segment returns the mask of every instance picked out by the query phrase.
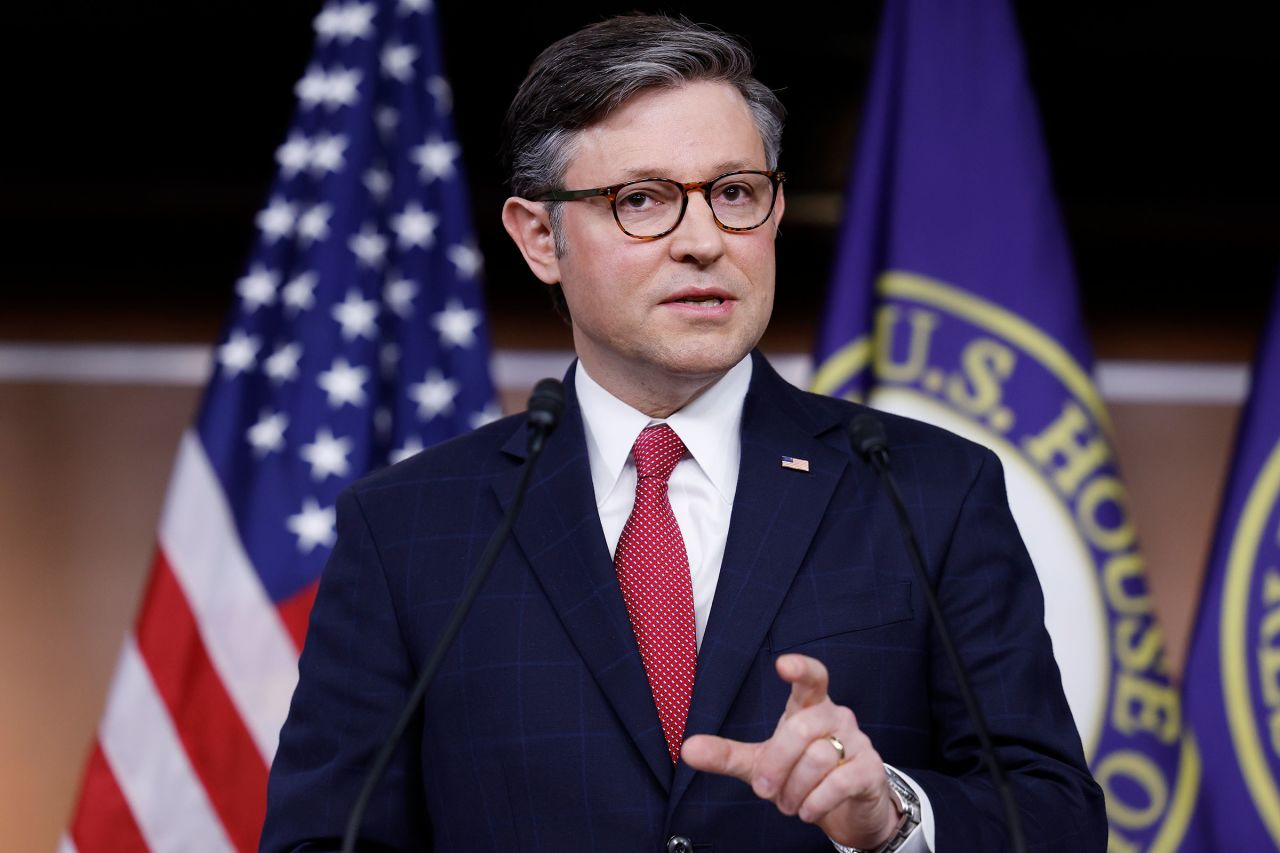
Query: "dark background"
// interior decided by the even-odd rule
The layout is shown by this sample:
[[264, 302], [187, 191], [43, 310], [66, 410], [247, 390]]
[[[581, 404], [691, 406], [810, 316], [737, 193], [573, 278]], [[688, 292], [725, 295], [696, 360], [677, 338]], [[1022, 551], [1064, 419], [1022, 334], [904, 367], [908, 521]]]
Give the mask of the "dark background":
[[[4, 64], [7, 115], [17, 118], [2, 135], [0, 230], [5, 236], [0, 339], [213, 341], [251, 243], [254, 215], [264, 201], [293, 110], [293, 86], [309, 61], [317, 1], [180, 3], [145, 0], [80, 6], [48, 4], [24, 10], [9, 35]], [[1095, 347], [1103, 357], [1248, 359], [1280, 268], [1280, 132], [1277, 128], [1280, 82], [1275, 16], [1244, 6], [1145, 2], [1084, 4], [1015, 2]], [[738, 2], [645, 8], [677, 12], [746, 36], [758, 56], [758, 77], [780, 91], [790, 113], [782, 163], [788, 174], [789, 215], [779, 252], [779, 300], [767, 345], [804, 351], [809, 348], [834, 253], [840, 199], [848, 176], [881, 3], [783, 4], [761, 14]], [[537, 50], [586, 22], [636, 6], [578, 2], [502, 7], [485, 3], [437, 0], [438, 13], [479, 240], [486, 259], [490, 313], [497, 346], [568, 345], [537, 286], [501, 230], [497, 213], [505, 194], [497, 161], [498, 128], [507, 103]]]

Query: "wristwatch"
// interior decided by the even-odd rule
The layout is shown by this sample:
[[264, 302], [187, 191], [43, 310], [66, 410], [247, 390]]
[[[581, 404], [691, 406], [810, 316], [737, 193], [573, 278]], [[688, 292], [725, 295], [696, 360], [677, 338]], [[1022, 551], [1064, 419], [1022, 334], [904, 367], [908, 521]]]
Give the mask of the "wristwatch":
[[899, 813], [900, 819], [894, 835], [882, 845], [873, 849], [846, 846], [832, 840], [836, 850], [840, 853], [890, 853], [899, 849], [921, 824], [921, 804], [913, 789], [896, 773], [886, 765], [885, 770], [889, 786]]

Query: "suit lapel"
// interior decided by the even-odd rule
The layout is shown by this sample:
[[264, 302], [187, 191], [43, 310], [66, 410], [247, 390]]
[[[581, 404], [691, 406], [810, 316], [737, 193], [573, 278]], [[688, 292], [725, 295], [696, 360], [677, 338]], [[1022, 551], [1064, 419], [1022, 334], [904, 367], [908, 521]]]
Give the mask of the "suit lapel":
[[[728, 537], [708, 627], [699, 656], [697, 676], [685, 735], [717, 733], [753, 662], [800, 565], [849, 460], [848, 446], [832, 448], [817, 437], [839, 423], [820, 408], [805, 404], [800, 392], [781, 379], [761, 356], [756, 353], [751, 387], [744, 405], [740, 470]], [[695, 773], [682, 762], [678, 767], [668, 806], [674, 809]], [[810, 471], [802, 472], [781, 467], [783, 455], [808, 460]]]
[[[579, 654], [664, 790], [669, 790], [674, 772], [599, 520], [590, 473], [584, 429], [573, 385], [573, 366], [566, 377], [567, 405], [560, 428], [548, 441], [534, 476], [523, 511], [513, 530], [514, 537]], [[494, 489], [505, 511], [514, 498], [521, 468], [517, 467], [496, 480]], [[526, 436], [523, 427], [506, 443], [503, 452], [521, 461], [525, 456]]]

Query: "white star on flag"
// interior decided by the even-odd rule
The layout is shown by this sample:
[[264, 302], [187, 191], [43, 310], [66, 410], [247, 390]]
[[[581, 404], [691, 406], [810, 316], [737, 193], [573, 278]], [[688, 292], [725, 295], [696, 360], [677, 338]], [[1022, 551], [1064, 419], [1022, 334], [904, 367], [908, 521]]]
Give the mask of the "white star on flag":
[[447, 378], [438, 370], [433, 369], [428, 372], [423, 382], [412, 385], [409, 390], [408, 397], [418, 404], [418, 415], [421, 420], [428, 421], [437, 416], [452, 411], [454, 399], [460, 390], [457, 382]]
[[378, 304], [374, 301], [362, 299], [360, 293], [354, 289], [348, 291], [346, 299], [332, 307], [331, 315], [341, 326], [341, 333], [344, 340], [351, 341], [361, 337], [373, 341], [376, 336], [376, 321], [378, 313]]
[[263, 411], [258, 421], [247, 431], [247, 439], [253, 447], [255, 454], [259, 459], [264, 458], [272, 452], [278, 452], [284, 448], [284, 433], [289, 421], [287, 414]]
[[401, 213], [391, 218], [391, 229], [397, 234], [397, 245], [404, 250], [414, 246], [426, 249], [431, 247], [435, 241], [434, 233], [440, 221], [436, 214], [424, 210], [417, 201], [411, 201]]
[[442, 140], [438, 136], [430, 138], [421, 145], [412, 149], [410, 159], [420, 167], [420, 177], [425, 181], [430, 182], [438, 178], [449, 178], [455, 174], [454, 161], [460, 154], [459, 145]]
[[308, 168], [311, 161], [311, 143], [303, 134], [293, 132], [283, 144], [276, 151], [275, 158], [281, 169], [282, 176], [287, 179]]
[[350, 365], [345, 358], [336, 357], [330, 369], [318, 375], [316, 384], [328, 394], [328, 404], [334, 409], [340, 408], [345, 404], [362, 407], [366, 401], [366, 394], [362, 386], [368, 378], [368, 368]]
[[237, 281], [236, 290], [241, 299], [246, 310], [252, 312], [263, 306], [274, 304], [279, 283], [279, 274], [266, 268], [260, 264], [254, 264], [248, 274]]
[[362, 78], [361, 71], [342, 69], [344, 70], [330, 72], [328, 79], [328, 96], [325, 102], [326, 106], [331, 110], [339, 106], [349, 106], [355, 103], [358, 97], [358, 88]]
[[502, 417], [502, 411], [496, 403], [491, 402], [483, 409], [473, 414], [470, 418], [470, 425], [473, 429], [477, 429], [497, 420]]
[[380, 56], [380, 63], [383, 74], [402, 83], [408, 83], [413, 77], [413, 64], [419, 56], [419, 51], [413, 46], [393, 43], [387, 45], [383, 50]]
[[288, 530], [298, 537], [298, 550], [307, 555], [319, 544], [331, 548], [336, 540], [336, 512], [334, 507], [321, 508], [314, 498], [308, 497], [304, 502], [301, 512], [288, 517], [286, 524]]
[[422, 451], [424, 447], [419, 437], [415, 436], [409, 436], [401, 447], [395, 449], [390, 453], [389, 457], [390, 463], [395, 464], [413, 456]]
[[349, 438], [335, 438], [328, 427], [322, 427], [317, 431], [314, 443], [300, 447], [299, 455], [311, 466], [311, 476], [315, 481], [321, 482], [330, 476], [344, 477], [349, 473], [350, 465], [347, 456], [351, 451], [354, 442]]
[[397, 8], [400, 15], [408, 15], [416, 13], [425, 13], [429, 11], [433, 8], [433, 4], [432, 0], [399, 0]]
[[380, 203], [385, 200], [391, 189], [392, 180], [388, 171], [384, 168], [371, 168], [364, 173], [363, 184], [373, 198]]
[[474, 247], [462, 244], [456, 244], [449, 247], [447, 254], [448, 258], [455, 266], [460, 277], [467, 279], [475, 278], [483, 266], [483, 258], [479, 251]]
[[295, 84], [294, 91], [300, 100], [309, 108], [314, 106], [327, 96], [328, 86], [328, 78], [326, 72], [318, 66], [309, 66], [303, 77]]
[[299, 373], [299, 362], [302, 352], [301, 344], [293, 342], [279, 347], [264, 361], [264, 370], [268, 377], [277, 385], [296, 379]]
[[419, 287], [415, 282], [394, 273], [384, 287], [383, 298], [386, 303], [396, 315], [404, 319], [409, 318], [413, 313], [413, 300], [419, 292]]
[[312, 108], [321, 103], [331, 112], [341, 107], [354, 105], [358, 98], [358, 89], [362, 76], [358, 70], [339, 68], [328, 71], [318, 66], [311, 66], [295, 86], [295, 93], [305, 108]]
[[437, 113], [443, 115], [451, 111], [453, 102], [451, 86], [445, 78], [438, 76], [430, 76], [426, 82], [426, 88], [435, 103]]
[[281, 197], [277, 196], [272, 198], [268, 206], [258, 213], [255, 223], [269, 242], [273, 243], [289, 235], [293, 228], [297, 215], [296, 206]]
[[274, 304], [279, 283], [279, 274], [264, 267], [260, 264], [254, 264], [247, 275], [238, 280], [236, 290], [246, 310], [252, 312], [264, 306]]
[[296, 230], [299, 243], [304, 248], [315, 242], [324, 241], [329, 235], [329, 219], [332, 215], [332, 207], [326, 203], [320, 203], [310, 207], [298, 220]]
[[387, 239], [379, 233], [372, 222], [363, 224], [361, 231], [350, 238], [348, 246], [363, 265], [372, 269], [381, 268], [387, 248]]
[[282, 290], [283, 300], [287, 313], [292, 316], [313, 307], [315, 303], [314, 290], [319, 280], [314, 272], [308, 271], [297, 276], [286, 284]]
[[466, 308], [458, 299], [450, 299], [442, 311], [431, 316], [431, 323], [438, 331], [442, 344], [466, 348], [475, 344], [475, 330], [482, 322], [479, 311]]
[[376, 9], [373, 3], [333, 3], [328, 5], [318, 14], [313, 23], [314, 29], [322, 42], [336, 39], [345, 45], [355, 39], [367, 39], [372, 32], [372, 23]]
[[311, 143], [310, 160], [310, 171], [319, 177], [326, 172], [337, 173], [345, 167], [345, 158], [344, 153], [348, 143], [347, 138], [342, 135], [318, 134]]
[[256, 356], [261, 344], [257, 337], [247, 335], [241, 330], [237, 329], [232, 331], [228, 341], [218, 348], [218, 360], [228, 378], [233, 378], [240, 373], [252, 369], [256, 363]]

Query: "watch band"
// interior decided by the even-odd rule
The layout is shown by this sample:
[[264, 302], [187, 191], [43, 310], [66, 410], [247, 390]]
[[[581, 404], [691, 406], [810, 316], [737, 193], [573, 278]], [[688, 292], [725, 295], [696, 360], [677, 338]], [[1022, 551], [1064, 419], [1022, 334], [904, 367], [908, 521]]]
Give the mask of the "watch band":
[[900, 818], [895, 834], [882, 845], [874, 849], [852, 847], [831, 841], [838, 853], [891, 853], [900, 849], [907, 840], [920, 827], [922, 810], [919, 799], [910, 786], [896, 773], [886, 765], [885, 770], [889, 786], [899, 812]]

